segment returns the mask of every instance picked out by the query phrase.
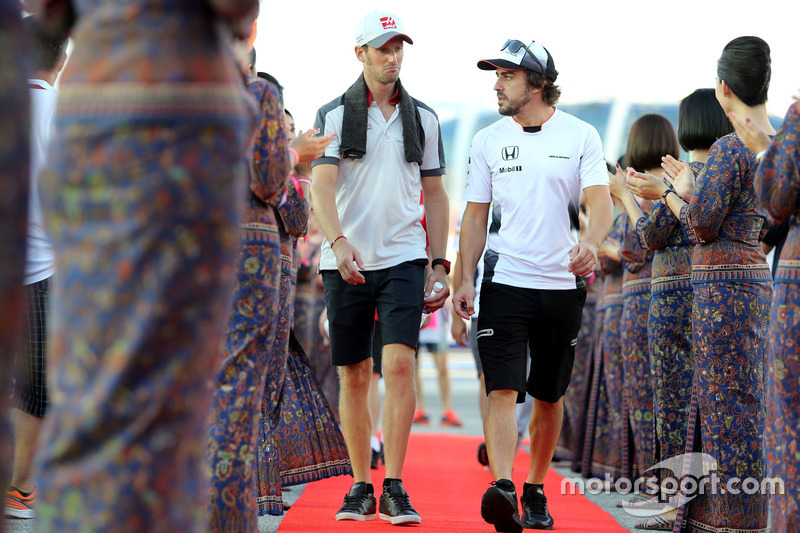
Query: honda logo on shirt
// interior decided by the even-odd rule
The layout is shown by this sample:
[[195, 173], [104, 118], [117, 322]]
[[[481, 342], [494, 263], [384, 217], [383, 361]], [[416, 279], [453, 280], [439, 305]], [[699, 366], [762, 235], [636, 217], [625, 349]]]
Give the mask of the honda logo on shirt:
[[392, 17], [384, 17], [380, 18], [380, 20], [381, 24], [382, 22], [383, 29], [396, 29], [396, 24]]
[[518, 158], [519, 152], [519, 148], [516, 146], [507, 146], [502, 149], [502, 156], [503, 160], [513, 160]]

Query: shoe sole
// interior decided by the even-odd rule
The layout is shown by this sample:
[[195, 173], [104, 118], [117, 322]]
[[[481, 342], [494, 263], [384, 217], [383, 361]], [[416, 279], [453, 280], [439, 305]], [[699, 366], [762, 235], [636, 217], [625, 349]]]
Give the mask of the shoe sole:
[[397, 525], [413, 523], [421, 523], [421, 517], [417, 515], [406, 515], [393, 517], [379, 512], [379, 516], [382, 520], [389, 521], [393, 525]]
[[521, 533], [523, 529], [522, 525], [518, 518], [514, 521], [514, 514], [518, 512], [513, 503], [498, 489], [493, 490], [490, 488], [484, 495], [481, 504], [481, 517], [488, 523], [494, 525], [495, 529], [498, 533]]
[[363, 515], [355, 513], [337, 513], [335, 517], [337, 521], [364, 521], [373, 520], [376, 518], [376, 514], [368, 515]]
[[536, 524], [532, 524], [524, 522], [523, 523], [523, 528], [529, 529], [548, 530], [552, 530], [554, 529], [553, 524], [546, 526]]
[[25, 519], [31, 519], [35, 518], [36, 514], [34, 510], [30, 509], [17, 509], [6, 507], [5, 510], [5, 516], [10, 518]]

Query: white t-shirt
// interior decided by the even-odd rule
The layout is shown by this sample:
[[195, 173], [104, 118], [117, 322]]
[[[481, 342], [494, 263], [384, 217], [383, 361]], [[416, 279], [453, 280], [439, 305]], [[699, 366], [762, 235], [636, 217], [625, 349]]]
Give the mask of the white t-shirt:
[[[313, 166], [324, 164], [338, 164], [338, 176], [335, 191], [335, 199], [343, 234], [360, 253], [366, 270], [377, 270], [391, 267], [406, 261], [427, 258], [425, 231], [420, 222], [420, 208], [421, 180], [428, 176], [442, 176], [446, 170], [438, 118], [431, 108], [416, 100], [425, 136], [422, 165], [406, 162], [399, 103], [387, 122], [375, 101], [368, 108], [368, 122], [366, 152], [362, 159], [340, 159], [344, 100], [342, 96], [319, 109], [315, 127], [325, 134], [335, 133], [334, 139], [327, 147], [323, 157], [313, 162]], [[335, 255], [326, 239], [321, 248], [320, 269], [337, 269]]]
[[528, 132], [511, 117], [505, 117], [477, 133], [472, 142], [464, 199], [469, 202], [492, 203], [502, 211], [502, 226], [496, 234], [489, 234], [486, 255], [496, 254], [496, 264], [484, 273], [484, 279], [517, 287], [544, 289], [575, 289], [576, 277], [568, 271], [569, 252], [579, 239], [570, 226], [570, 208], [577, 212], [583, 188], [599, 185], [608, 185], [608, 175], [599, 135], [595, 128], [573, 116], [556, 109], [550, 119], [543, 124], [540, 131]]
[[43, 217], [39, 193], [39, 177], [47, 159], [48, 148], [52, 132], [57, 100], [57, 91], [44, 80], [28, 79], [31, 104], [31, 154], [28, 230], [25, 283], [27, 285], [39, 282], [53, 275], [55, 271], [55, 254], [44, 229]]

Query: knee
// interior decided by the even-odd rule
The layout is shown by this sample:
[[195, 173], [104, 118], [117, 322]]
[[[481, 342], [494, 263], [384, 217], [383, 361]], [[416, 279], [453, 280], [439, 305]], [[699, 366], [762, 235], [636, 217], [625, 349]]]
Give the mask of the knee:
[[348, 390], [368, 389], [372, 381], [372, 359], [369, 358], [364, 361], [351, 365], [343, 366], [339, 367], [339, 374], [341, 387], [343, 391]]

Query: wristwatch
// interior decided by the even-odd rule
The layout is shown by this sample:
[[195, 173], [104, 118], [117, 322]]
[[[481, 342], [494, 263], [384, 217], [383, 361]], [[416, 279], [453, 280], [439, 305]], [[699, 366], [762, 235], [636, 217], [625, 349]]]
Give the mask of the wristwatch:
[[677, 195], [675, 196], [678, 196], [674, 189], [670, 188], [666, 188], [668, 189], [661, 195], [661, 199], [665, 202], [666, 202], [666, 198], [668, 194], [673, 193]]
[[436, 258], [431, 262], [431, 266], [432, 268], [438, 265], [442, 265], [444, 268], [447, 275], [449, 275], [451, 266], [451, 263], [447, 260], [443, 258]]

